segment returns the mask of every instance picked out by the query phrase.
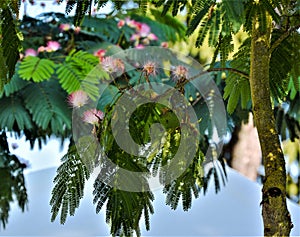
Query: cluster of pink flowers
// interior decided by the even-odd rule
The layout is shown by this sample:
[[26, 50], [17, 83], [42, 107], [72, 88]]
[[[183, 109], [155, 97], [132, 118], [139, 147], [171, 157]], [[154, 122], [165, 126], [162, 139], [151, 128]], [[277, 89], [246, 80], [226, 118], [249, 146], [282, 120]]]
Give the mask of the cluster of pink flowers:
[[62, 31], [67, 31], [71, 29], [71, 25], [67, 23], [64, 24], [63, 22], [61, 25], [60, 23], [59, 29]]
[[61, 32], [65, 32], [71, 30], [69, 29], [74, 29], [74, 33], [77, 34], [80, 32], [81, 28], [78, 26], [76, 27], [72, 26], [68, 23], [63, 23], [59, 25], [59, 28]]
[[[187, 79], [188, 75], [188, 70], [185, 66], [179, 65], [177, 66], [171, 66], [171, 79], [175, 82], [176, 82], [183, 78], [186, 79]], [[148, 61], [143, 65], [143, 69], [142, 70], [145, 74], [147, 76], [151, 75], [155, 76], [157, 73], [157, 65], [156, 63], [152, 61]]]
[[107, 72], [111, 74], [114, 73], [122, 73], [125, 71], [125, 67], [124, 63], [121, 59], [117, 58], [114, 58], [110, 56], [105, 56], [106, 52], [106, 50], [104, 49], [100, 49], [96, 51], [95, 50], [94, 55], [98, 57], [101, 65], [103, 69]]
[[151, 33], [151, 29], [150, 28], [147, 24], [139, 22], [136, 21], [129, 18], [124, 19], [126, 20], [119, 20], [118, 25], [119, 28], [121, 28], [125, 25], [135, 29], [135, 33], [131, 36], [130, 40], [135, 42], [134, 43], [135, 48], [143, 48], [146, 46], [144, 45], [149, 45], [151, 40], [154, 41], [158, 40], [158, 38], [155, 34]]
[[[76, 108], [80, 108], [87, 104], [89, 99], [88, 95], [82, 90], [77, 90], [69, 95], [67, 99], [69, 105], [76, 109]], [[91, 124], [95, 126], [104, 119], [104, 113], [100, 110], [94, 109], [90, 109], [83, 112], [82, 120], [87, 123]], [[121, 59], [114, 59], [111, 57], [105, 57], [102, 62], [103, 68], [111, 73], [115, 72], [116, 68], [118, 68], [124, 72], [124, 64]], [[185, 66], [180, 65], [171, 67], [171, 78], [176, 82], [183, 78], [187, 79], [188, 74], [188, 70]], [[148, 76], [152, 75], [155, 76], [157, 72], [157, 64], [152, 61], [147, 61], [143, 66], [142, 72], [146, 74], [144, 75]]]
[[85, 111], [83, 115], [83, 118], [82, 118], [84, 122], [94, 125], [97, 125], [102, 119], [103, 121], [104, 115], [104, 113], [100, 110], [95, 109], [92, 109]]
[[60, 43], [56, 41], [48, 41], [47, 44], [47, 46], [41, 46], [36, 50], [32, 48], [29, 48], [25, 50], [25, 55], [21, 54], [20, 56], [21, 60], [23, 57], [32, 56], [36, 56], [41, 52], [52, 52], [56, 51], [61, 48]]
[[[78, 91], [73, 92], [68, 96], [67, 100], [69, 104], [70, 105], [74, 108], [79, 108], [87, 104], [89, 99], [87, 94], [84, 91], [80, 90], [76, 90]], [[104, 118], [104, 114], [101, 110], [93, 109], [89, 109], [83, 113], [82, 120], [87, 123], [94, 125], [96, 125]]]
[[101, 60], [101, 65], [103, 69], [107, 72], [111, 74], [114, 73], [123, 73], [125, 69], [125, 67], [124, 63], [121, 59], [115, 58], [113, 58], [109, 56], [108, 57], [104, 57], [102, 61]]
[[58, 50], [58, 48], [59, 50], [61, 46], [59, 42], [55, 41], [48, 41], [47, 44], [47, 46], [41, 46], [38, 48], [38, 52], [53, 52]]
[[101, 63], [102, 61], [103, 60], [106, 53], [106, 50], [104, 49], [100, 49], [96, 51], [95, 50], [94, 55], [97, 56], [99, 59]]
[[185, 80], [188, 76], [188, 69], [185, 67], [181, 65], [177, 65], [179, 66], [173, 67], [171, 69], [171, 74], [172, 78], [175, 82], [183, 78], [185, 78]]

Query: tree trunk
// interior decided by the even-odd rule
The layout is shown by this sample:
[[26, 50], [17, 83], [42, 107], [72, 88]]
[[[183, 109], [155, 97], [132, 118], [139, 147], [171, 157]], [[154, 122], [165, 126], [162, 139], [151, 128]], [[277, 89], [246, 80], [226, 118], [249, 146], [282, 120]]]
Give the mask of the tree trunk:
[[254, 116], [254, 121], [258, 131], [262, 151], [263, 161], [265, 169], [265, 178], [262, 191], [262, 213], [264, 225], [264, 236], [289, 236], [292, 226], [290, 215], [287, 208], [286, 201], [286, 177], [285, 162], [278, 134], [276, 128], [270, 95], [269, 72], [269, 65], [271, 54], [269, 50], [272, 31], [272, 18], [267, 14], [267, 26], [264, 31], [260, 29], [258, 19], [253, 19], [252, 30], [251, 51], [250, 74], [250, 82]]

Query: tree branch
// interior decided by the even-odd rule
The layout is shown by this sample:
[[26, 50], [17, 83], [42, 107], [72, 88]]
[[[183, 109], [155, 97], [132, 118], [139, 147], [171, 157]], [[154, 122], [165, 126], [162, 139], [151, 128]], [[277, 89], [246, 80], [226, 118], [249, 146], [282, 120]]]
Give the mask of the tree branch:
[[249, 75], [246, 73], [234, 68], [212, 68], [207, 70], [208, 72], [221, 71], [229, 71], [237, 74], [241, 76], [242, 77], [249, 79], [250, 79]]
[[289, 29], [280, 36], [271, 46], [269, 50], [270, 54], [272, 54], [272, 53], [281, 43], [283, 41], [287, 38], [288, 38], [288, 37], [291, 33], [296, 31], [296, 30], [300, 28], [300, 25], [296, 25], [298, 26], [295, 26]]
[[190, 78], [189, 77], [189, 81], [194, 79], [200, 76], [210, 72], [225, 71], [230, 71], [239, 75], [242, 77], [247, 78], [249, 80], [250, 78], [248, 74], [237, 69], [233, 68], [211, 68], [205, 71], [203, 71], [196, 75]]

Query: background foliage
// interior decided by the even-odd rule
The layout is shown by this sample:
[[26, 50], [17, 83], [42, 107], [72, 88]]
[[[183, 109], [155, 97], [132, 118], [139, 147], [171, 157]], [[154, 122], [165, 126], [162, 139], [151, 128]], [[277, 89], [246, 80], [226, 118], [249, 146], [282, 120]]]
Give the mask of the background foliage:
[[[145, 1], [135, 1], [133, 9], [124, 8], [126, 2], [115, 1], [113, 11], [106, 15], [95, 15], [83, 18], [85, 14], [93, 12], [90, 0], [68, 1], [66, 14], [75, 8], [75, 17], [67, 17], [63, 14], [55, 13], [45, 13], [36, 18], [25, 17], [18, 21], [19, 1], [7, 0], [0, 3], [1, 22], [0, 29], [0, 65], [2, 69], [0, 76], [0, 116], [1, 144], [4, 148], [1, 154], [0, 167], [5, 170], [5, 179], [15, 180], [11, 175], [18, 170], [17, 181], [10, 181], [10, 185], [0, 190], [5, 202], [1, 203], [1, 218], [3, 226], [8, 222], [9, 204], [13, 199], [11, 193], [15, 193], [20, 206], [24, 210], [27, 200], [22, 171], [26, 167], [8, 151], [5, 133], [12, 132], [18, 136], [24, 135], [33, 144], [37, 141], [41, 147], [50, 135], [55, 135], [63, 140], [71, 138], [71, 109], [67, 102], [67, 95], [80, 89], [84, 91], [93, 99], [97, 98], [99, 79], [91, 77], [87, 84], [83, 79], [102, 61], [97, 50], [106, 50], [105, 56], [111, 55], [119, 51], [144, 44], [158, 46], [167, 42], [170, 47], [180, 48], [183, 43], [190, 49], [187, 53], [198, 59], [205, 50], [212, 49], [212, 57], [205, 62], [206, 68], [213, 75], [227, 105], [228, 132], [232, 133], [241, 122], [247, 120], [251, 105], [249, 82], [250, 60], [249, 62], [251, 25], [252, 17], [255, 13], [265, 10], [271, 14], [276, 25], [272, 40], [274, 46], [270, 65], [271, 89], [277, 125], [281, 138], [285, 143], [287, 154], [291, 163], [299, 167], [300, 152], [298, 148], [300, 132], [300, 95], [299, 50], [300, 35], [295, 29], [299, 26], [299, 7], [296, 1], [284, 2], [280, 5], [267, 0], [261, 1], [258, 6], [254, 1], [236, 1], [226, 0], [219, 2], [209, 0], [175, 1], [152, 1], [152, 5]], [[145, 217], [146, 227], [150, 229], [149, 216], [154, 211], [151, 203], [154, 198], [151, 192], [133, 193], [113, 189], [96, 178], [94, 192], [96, 211], [100, 211], [105, 202], [107, 206], [106, 220], [111, 226], [112, 235], [139, 233], [139, 222], [142, 215]], [[193, 93], [191, 97], [186, 86], [186, 95], [191, 101], [203, 123], [200, 123], [201, 140], [198, 155], [186, 172], [171, 184], [165, 186], [166, 203], [175, 209], [181, 197], [185, 211], [191, 207], [192, 196], [198, 197], [201, 186], [206, 188], [210, 177], [214, 177], [216, 190], [220, 189], [221, 180], [218, 176], [220, 164], [224, 165], [222, 157], [204, 176], [202, 168], [203, 156], [202, 152], [208, 145], [207, 129], [210, 125], [204, 100]], [[74, 146], [70, 145], [69, 151], [62, 159], [63, 163], [57, 171], [51, 202], [53, 221], [60, 212], [61, 223], [65, 222], [68, 215], [74, 215], [82, 197], [85, 180], [89, 178], [89, 172], [97, 160], [91, 159], [90, 168], [83, 162]], [[147, 42], [138, 42], [131, 38], [137, 31], [128, 24], [120, 27], [119, 23], [128, 19], [147, 24], [158, 39]], [[110, 121], [109, 113], [113, 105], [108, 104], [119, 90], [113, 82], [110, 86], [110, 92], [99, 103], [99, 109], [106, 110], [107, 116], [99, 129], [103, 132]], [[160, 155], [139, 164], [128, 162], [125, 167], [131, 170], [157, 170], [165, 156]], [[299, 177], [289, 173], [290, 197], [299, 202]], [[115, 142], [107, 144], [107, 153], [116, 163], [124, 155]], [[172, 140], [176, 130], [171, 126], [169, 138], [175, 153], [176, 141]], [[163, 122], [161, 115], [155, 114], [145, 124], [150, 124], [155, 120]], [[145, 143], [145, 135], [137, 131], [134, 135], [141, 143]], [[50, 41], [59, 43], [60, 47], [54, 50], [46, 47]], [[182, 11], [186, 10], [186, 17], [182, 16], [184, 23], [173, 17]], [[140, 73], [132, 73], [129, 77], [132, 84], [136, 83]], [[109, 2], [97, 0], [94, 8], [100, 8]], [[111, 131], [105, 131], [100, 140], [111, 136]], [[35, 55], [26, 55], [26, 49], [35, 49]], [[138, 127], [141, 120], [132, 120], [133, 127]], [[112, 172], [109, 168], [104, 166], [102, 172]], [[107, 72], [103, 72], [99, 77], [108, 78]], [[260, 13], [260, 20], [264, 22], [265, 15]], [[142, 107], [137, 113], [146, 114]], [[15, 165], [11, 166], [7, 160], [13, 160]], [[235, 37], [239, 38], [241, 42], [236, 43]], [[288, 152], [294, 144], [293, 152]], [[87, 154], [88, 158], [96, 154]], [[180, 189], [182, 181], [185, 187]], [[62, 24], [69, 27], [64, 29]], [[23, 57], [18, 57], [21, 52]]]

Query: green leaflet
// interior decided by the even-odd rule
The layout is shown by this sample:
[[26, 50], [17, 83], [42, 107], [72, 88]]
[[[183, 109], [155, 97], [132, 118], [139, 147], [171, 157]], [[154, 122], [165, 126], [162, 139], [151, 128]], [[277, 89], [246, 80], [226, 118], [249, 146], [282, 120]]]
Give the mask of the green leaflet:
[[[162, 17], [166, 15], [168, 11], [171, 11], [173, 16], [175, 16], [177, 15], [179, 11], [183, 10], [188, 1], [186, 0], [169, 0], [165, 1], [161, 0], [160, 0], [153, 1], [153, 2], [157, 8], [163, 5]], [[171, 8], [172, 7], [172, 10], [170, 10]], [[173, 5], [173, 7], [171, 6]]]
[[199, 28], [198, 36], [196, 42], [196, 47], [198, 47], [202, 46], [204, 40], [210, 28], [210, 26], [212, 22], [211, 20], [212, 18], [205, 17], [202, 21], [200, 25], [200, 30]]
[[[204, 8], [195, 15], [197, 16], [194, 16], [189, 25], [186, 33], [188, 36], [192, 34], [196, 29], [204, 17], [206, 15], [207, 15], [209, 8], [210, 7], [208, 3], [203, 7]], [[204, 25], [205, 27], [205, 24]]]
[[20, 162], [17, 156], [13, 155], [10, 151], [8, 146], [6, 133], [2, 131], [0, 134], [0, 181], [1, 179], [0, 188], [0, 223], [1, 228], [1, 224], [5, 229], [9, 217], [9, 213], [11, 209], [11, 203], [16, 200], [23, 213], [28, 203], [27, 193], [23, 171], [25, 167], [26, 169], [26, 165]]
[[245, 19], [244, 16], [244, 4], [249, 0], [238, 0], [240, 1], [232, 0], [223, 0], [222, 3], [222, 8], [221, 10], [224, 15], [223, 14], [224, 20], [224, 21], [229, 22], [232, 24], [232, 28], [235, 33], [239, 30]]
[[149, 225], [150, 219], [149, 214], [154, 212], [152, 204], [154, 197], [152, 192], [129, 192], [115, 189], [109, 187], [104, 183], [97, 179], [94, 185], [94, 203], [97, 203], [97, 207], [96, 212], [98, 213], [105, 202], [107, 202], [106, 209], [106, 222], [111, 225], [111, 231], [112, 236], [116, 236], [122, 234], [126, 236], [132, 236], [135, 231], [137, 236], [140, 236], [139, 220], [144, 212], [146, 229], [149, 230]]
[[196, 199], [199, 195], [200, 189], [203, 185], [203, 180], [204, 176], [203, 165], [202, 163], [204, 159], [204, 155], [199, 149], [192, 163], [185, 171], [181, 176], [174, 180], [169, 184], [165, 185], [164, 189], [164, 193], [166, 193], [166, 204], [171, 206], [172, 209], [176, 209], [178, 205], [180, 198], [182, 197], [183, 210], [186, 211], [191, 208], [192, 200], [192, 194]]
[[[228, 99], [227, 110], [229, 113], [233, 113], [238, 105], [239, 101], [241, 101], [241, 109], [247, 109], [251, 100], [250, 88], [249, 79], [242, 76], [234, 72], [229, 71], [227, 75], [226, 81], [226, 85], [224, 89], [224, 93], [223, 98]], [[237, 69], [247, 75], [250, 70], [250, 63], [249, 59], [250, 49], [250, 40], [248, 37], [240, 47], [238, 52], [233, 56], [233, 60], [229, 64], [231, 68]]]
[[226, 99], [229, 95], [229, 98], [227, 108], [228, 113], [233, 113], [238, 103], [240, 94], [239, 91], [239, 89], [236, 83], [227, 83], [225, 88], [224, 91], [224, 99]]
[[87, 12], [89, 11], [90, 15], [91, 13], [91, 8], [92, 1], [90, 0], [79, 0], [81, 1], [77, 1], [76, 14], [75, 12], [74, 20], [74, 24], [75, 26], [79, 26], [81, 24], [82, 20]]
[[20, 77], [24, 79], [25, 80], [31, 80], [31, 79], [35, 82], [42, 82], [42, 81], [50, 79], [52, 75], [54, 72], [55, 67], [55, 63], [53, 61], [46, 59], [41, 59], [38, 57], [31, 56], [27, 56], [20, 64], [18, 72]]
[[209, 46], [215, 47], [217, 45], [220, 29], [221, 17], [220, 10], [218, 9], [216, 9], [213, 13], [211, 22], [212, 20], [211, 26], [209, 32], [209, 41], [208, 39]]
[[32, 115], [32, 120], [40, 127], [45, 130], [45, 129], [50, 128], [53, 133], [58, 135], [60, 134], [64, 134], [66, 129], [71, 129], [71, 113], [70, 109], [65, 101], [66, 99], [66, 95], [60, 88], [58, 82], [54, 81], [47, 81], [39, 83], [33, 83], [22, 91], [26, 107]]
[[235, 110], [238, 104], [239, 100], [241, 100], [241, 105], [242, 109], [246, 109], [250, 100], [251, 100], [250, 89], [250, 85], [248, 80], [235, 75], [230, 75], [226, 80], [226, 85], [224, 89], [224, 96], [223, 94], [224, 99], [228, 99], [227, 110], [229, 114], [232, 114]]
[[65, 63], [60, 65], [57, 67], [57, 73], [59, 81], [60, 82], [63, 89], [70, 93], [72, 92], [80, 89], [80, 82], [84, 77], [83, 73], [78, 69], [76, 67], [69, 63]]
[[[14, 94], [14, 93], [19, 91], [30, 83], [31, 82], [25, 81], [19, 77], [19, 76], [16, 72], [12, 78], [9, 83], [8, 83], [4, 86], [4, 90], [1, 97], [1, 93], [0, 92], [0, 97], [1, 99], [4, 94], [7, 97]], [[17, 64], [16, 67], [16, 71], [18, 71], [19, 64]]]
[[139, 8], [143, 14], [146, 14], [148, 7], [148, 0], [136, 0], [135, 3], [136, 1], [139, 5]]
[[51, 219], [52, 223], [54, 221], [60, 210], [61, 210], [61, 215], [60, 220], [61, 224], [64, 224], [69, 213], [72, 217], [75, 213], [75, 209], [79, 207], [80, 200], [83, 196], [84, 192], [85, 179], [86, 181], [89, 177], [89, 172], [85, 166], [82, 162], [74, 144], [69, 147], [68, 153], [62, 158], [63, 163], [57, 170], [57, 174], [53, 181], [55, 185], [52, 191], [52, 197], [50, 201], [50, 205], [52, 206], [51, 211], [52, 214]]
[[4, 85], [8, 82], [7, 78], [8, 74], [8, 70], [5, 59], [3, 55], [3, 52], [1, 47], [0, 50], [0, 69], [1, 67], [0, 74], [0, 93], [3, 89]]
[[[16, 96], [12, 97], [8, 97], [2, 98], [0, 100], [0, 106], [1, 110], [0, 117], [0, 125], [1, 129], [6, 129], [9, 131], [13, 131], [18, 130], [19, 131], [25, 129], [31, 129], [32, 127], [32, 123], [31, 118], [28, 112], [24, 106], [22, 99]], [[15, 126], [19, 127], [16, 130]]]
[[99, 59], [93, 55], [83, 51], [74, 51], [76, 50], [70, 52], [70, 54], [66, 58], [65, 62], [57, 66], [57, 76], [61, 85], [61, 87], [69, 93], [81, 89], [85, 91], [90, 97], [95, 100], [99, 96], [99, 91], [98, 86], [99, 80], [108, 79], [108, 74], [98, 66], [99, 62]]
[[21, 49], [21, 40], [22, 36], [20, 34], [19, 30], [17, 29], [15, 20], [13, 19], [12, 10], [7, 6], [3, 6], [0, 12], [0, 17], [1, 21], [0, 26], [0, 30], [2, 37], [0, 40], [1, 51], [0, 52], [0, 62], [1, 70], [3, 70], [0, 75], [1, 76], [0, 81], [0, 92], [3, 88], [4, 84], [8, 82], [13, 75], [15, 71], [15, 66], [19, 58], [19, 53]]

